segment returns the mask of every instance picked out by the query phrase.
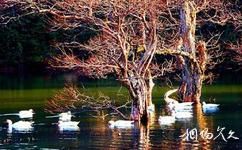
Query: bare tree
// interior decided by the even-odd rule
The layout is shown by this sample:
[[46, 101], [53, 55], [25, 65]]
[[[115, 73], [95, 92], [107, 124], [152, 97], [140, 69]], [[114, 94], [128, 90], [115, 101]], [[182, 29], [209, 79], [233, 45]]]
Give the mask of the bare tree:
[[[115, 74], [117, 78], [128, 90], [132, 99], [131, 118], [133, 120], [147, 122], [149, 117], [148, 106], [152, 105], [153, 76], [163, 75], [165, 71], [171, 71], [172, 64], [166, 62], [167, 65], [159, 65], [152, 60], [154, 56], [158, 46], [161, 47], [163, 43], [161, 43], [157, 32], [162, 32], [164, 29], [164, 25], [159, 18], [166, 7], [166, 1], [161, 0], [141, 1], [136, 0], [132, 1], [120, 0], [116, 1], [102, 0], [64, 0], [60, 1], [56, 0], [50, 1], [45, 0], [41, 1], [34, 1], [28, 2], [23, 0], [19, 0], [17, 4], [9, 0], [10, 5], [20, 5], [31, 10], [29, 13], [40, 13], [45, 14], [48, 19], [47, 21], [52, 25], [51, 30], [56, 30], [60, 29], [69, 30], [73, 30], [84, 27], [96, 32], [98, 35], [92, 38], [87, 42], [83, 44], [74, 36], [70, 42], [56, 43], [56, 46], [60, 51], [59, 55], [53, 58], [50, 63], [52, 67], [64, 69], [72, 69], [77, 70], [88, 76], [103, 78], [110, 73]], [[87, 53], [86, 59], [78, 57], [77, 53]], [[17, 18], [14, 16], [10, 17], [5, 17], [5, 22]], [[78, 48], [78, 52], [73, 50]]]
[[[237, 66], [242, 66], [242, 36], [241, 39], [235, 43], [228, 43], [226, 44], [226, 48], [230, 50], [229, 52], [233, 52], [233, 56], [231, 57], [233, 57], [233, 61], [237, 63], [239, 65]], [[239, 68], [237, 68], [237, 70], [241, 69], [241, 67]]]
[[[132, 100], [131, 119], [146, 122], [149, 117], [147, 109], [152, 103], [153, 78], [164, 74], [165, 71], [171, 71], [174, 66], [169, 62], [162, 65], [154, 61], [155, 54], [172, 55], [177, 58], [177, 68], [181, 69], [182, 81], [179, 91], [179, 95], [183, 101], [194, 101], [199, 103], [203, 79], [206, 79], [206, 69], [215, 66], [218, 62], [212, 63], [211, 58], [221, 56], [218, 43], [221, 33], [208, 32], [208, 36], [204, 36], [201, 32], [196, 34], [196, 30], [207, 22], [222, 25], [230, 22], [239, 29], [241, 23], [239, 11], [235, 11], [233, 7], [237, 2], [219, 0], [211, 1], [207, 0], [201, 1], [175, 0], [177, 1], [159, 0], [143, 0], [145, 1], [134, 0], [130, 1], [124, 0], [111, 1], [107, 0], [61, 0], [63, 1], [53, 0], [32, 1], [20, 0], [16, 1], [6, 0], [4, 5], [12, 7], [20, 7], [19, 12], [23, 14], [40, 13], [46, 15], [47, 20], [51, 25], [51, 30], [56, 30], [60, 29], [70, 31], [85, 28], [96, 32], [97, 35], [85, 43], [80, 42], [77, 35], [72, 35], [71, 40], [55, 44], [60, 51], [59, 55], [53, 58], [50, 64], [56, 68], [77, 70], [83, 74], [88, 76], [105, 78], [110, 73], [115, 74], [117, 78], [129, 91]], [[23, 15], [10, 15], [6, 16], [2, 15], [2, 22], [6, 23], [17, 18]], [[79, 53], [86, 53], [86, 58], [79, 57]], [[202, 39], [197, 42], [196, 39]]]
[[[131, 119], [134, 120], [146, 122], [149, 116], [147, 108], [148, 106], [152, 105], [152, 91], [154, 84], [152, 80], [151, 63], [157, 48], [158, 43], [157, 32], [157, 28], [163, 27], [159, 24], [158, 15], [158, 10], [163, 8], [158, 5], [162, 1], [156, 1], [140, 3], [139, 1], [134, 1], [130, 2], [124, 1], [89, 1], [75, 2], [70, 4], [68, 0], [60, 3], [55, 3], [55, 5], [59, 7], [54, 7], [55, 16], [60, 17], [54, 22], [57, 27], [71, 28], [81, 25], [84, 22], [96, 26], [95, 30], [98, 30], [99, 35], [89, 40], [87, 44], [81, 44], [76, 42], [66, 43], [62, 46], [62, 53], [59, 57], [55, 57], [51, 66], [65, 68], [77, 68], [82, 69], [83, 73], [98, 77], [103, 77], [110, 73], [114, 73], [123, 85], [128, 88], [132, 100]], [[66, 50], [71, 47], [77, 47], [89, 53], [89, 58], [85, 60], [80, 60], [70, 52], [69, 54]], [[76, 22], [79, 18], [80, 22]]]
[[[220, 38], [224, 31], [215, 31], [207, 30], [203, 34], [202, 29], [205, 24], [221, 26], [228, 24], [228, 23], [233, 24], [234, 27], [239, 30], [241, 26], [241, 16], [237, 9], [239, 1], [226, 1], [220, 0], [212, 1], [206, 0], [202, 1], [190, 0], [185, 0], [183, 1], [179, 1], [173, 2], [169, 1], [168, 11], [177, 13], [171, 13], [169, 20], [176, 22], [179, 22], [179, 29], [174, 28], [179, 35], [175, 39], [176, 43], [175, 46], [165, 49], [161, 49], [158, 53], [162, 54], [166, 54], [173, 55], [177, 56], [177, 60], [178, 64], [177, 69], [181, 69], [181, 84], [178, 92], [182, 101], [194, 101], [195, 103], [199, 103], [201, 94], [202, 85], [203, 81], [207, 79], [211, 80], [213, 76], [209, 71], [222, 61], [223, 52], [221, 49], [221, 42], [219, 42]], [[178, 9], [179, 13], [175, 10]], [[238, 53], [238, 49], [236, 52]]]
[[[193, 1], [185, 1], [180, 11], [180, 33], [182, 38], [183, 44], [183, 51], [189, 52], [193, 59], [193, 60], [185, 58], [183, 60], [182, 79], [182, 83], [179, 89], [179, 93], [184, 101], [193, 101], [199, 104], [200, 100], [202, 86], [202, 82], [206, 79], [205, 72], [209, 67], [215, 67], [213, 66], [220, 62], [212, 62], [210, 57], [218, 57], [223, 55], [219, 51], [220, 49], [218, 41], [222, 33], [209, 32], [206, 34], [211, 34], [209, 39], [196, 42], [196, 29], [201, 27], [204, 23], [211, 23], [219, 25], [224, 25], [228, 23], [234, 24], [234, 26], [239, 27], [241, 24], [239, 20], [242, 16], [238, 14], [240, 13], [234, 9], [233, 10], [233, 6], [236, 6], [236, 2], [231, 2], [219, 0], [215, 1], [204, 1], [202, 4], [196, 3]], [[207, 52], [210, 51], [210, 53]]]

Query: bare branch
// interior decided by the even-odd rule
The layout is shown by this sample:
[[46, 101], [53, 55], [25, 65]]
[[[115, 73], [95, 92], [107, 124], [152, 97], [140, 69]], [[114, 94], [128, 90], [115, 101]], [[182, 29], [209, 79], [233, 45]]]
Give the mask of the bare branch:
[[73, 86], [66, 86], [65, 88], [54, 95], [54, 97], [48, 100], [45, 110], [48, 112], [53, 113], [62, 112], [70, 110], [78, 112], [83, 112], [87, 111], [90, 112], [94, 112], [94, 114], [90, 114], [94, 117], [104, 118], [110, 115], [118, 115], [125, 119], [126, 119], [130, 118], [126, 116], [121, 110], [126, 109], [130, 109], [129, 104], [130, 106], [130, 101], [128, 101], [124, 104], [116, 107], [114, 101], [109, 98], [109, 97], [104, 95], [100, 92], [97, 98], [89, 96], [86, 95], [78, 90], [77, 87]]

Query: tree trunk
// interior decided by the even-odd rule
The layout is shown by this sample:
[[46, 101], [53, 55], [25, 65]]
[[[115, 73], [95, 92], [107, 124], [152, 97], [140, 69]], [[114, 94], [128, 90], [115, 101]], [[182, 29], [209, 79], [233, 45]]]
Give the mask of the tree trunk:
[[198, 58], [205, 58], [206, 57], [205, 48], [205, 43], [200, 43], [203, 47], [203, 52], [197, 52], [198, 57], [197, 59], [196, 56], [195, 40], [196, 18], [196, 11], [194, 2], [190, 1], [185, 1], [183, 7], [180, 12], [180, 20], [181, 18], [180, 31], [181, 37], [183, 41], [183, 45], [182, 50], [186, 52], [189, 52], [194, 59], [192, 61], [191, 59], [186, 57], [184, 58], [184, 62], [182, 70], [182, 82], [180, 87], [179, 88], [179, 95], [183, 101], [188, 102], [192, 102], [199, 103], [200, 101], [203, 77], [205, 65], [205, 59], [199, 61]]
[[201, 92], [202, 86], [202, 76], [198, 71], [196, 67], [191, 63], [187, 61], [185, 61], [186, 63], [184, 66], [185, 69], [182, 72], [182, 83], [180, 87], [179, 88], [179, 95], [183, 101], [188, 102], [192, 102], [199, 103], [200, 101]]
[[129, 89], [132, 100], [131, 117], [131, 119], [136, 121], [140, 121], [144, 124], [147, 124], [149, 117], [148, 106], [152, 105], [152, 92], [154, 84], [152, 78], [150, 74], [149, 74], [147, 79], [134, 77], [133, 78], [131, 77], [129, 81], [130, 81], [130, 84]]
[[146, 80], [147, 90], [147, 100], [148, 106], [149, 106], [153, 105], [152, 100], [152, 93], [154, 85], [155, 85], [153, 81], [152, 76], [149, 70], [148, 72], [148, 79]]

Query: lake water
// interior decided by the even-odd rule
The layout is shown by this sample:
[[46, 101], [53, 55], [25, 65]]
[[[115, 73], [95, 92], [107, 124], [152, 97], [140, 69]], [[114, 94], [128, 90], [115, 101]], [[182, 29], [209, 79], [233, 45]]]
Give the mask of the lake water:
[[[0, 149], [163, 149], [167, 150], [172, 149], [178, 149], [182, 150], [187, 149], [230, 149], [234, 150], [238, 149], [242, 149], [242, 85], [221, 84], [217, 84], [210, 86], [204, 86], [202, 100], [208, 101], [215, 98], [215, 102], [220, 104], [220, 111], [215, 114], [209, 115], [204, 115], [199, 107], [194, 110], [194, 117], [190, 120], [179, 120], [170, 126], [163, 126], [159, 125], [158, 120], [159, 116], [166, 114], [163, 98], [164, 93], [169, 87], [155, 87], [153, 95], [153, 99], [156, 109], [147, 127], [137, 125], [133, 128], [129, 129], [112, 129], [108, 127], [109, 117], [105, 120], [93, 118], [86, 114], [80, 114], [72, 119], [80, 122], [80, 132], [59, 132], [56, 126], [57, 119], [53, 118], [44, 118], [50, 114], [44, 112], [44, 105], [47, 99], [54, 95], [56, 91], [62, 89], [66, 80], [73, 80], [77, 83], [77, 79], [68, 76], [64, 78], [60, 77], [44, 77], [22, 78], [6, 77], [0, 76], [0, 114], [15, 113], [20, 110], [32, 108], [36, 113], [33, 119], [35, 122], [35, 128], [33, 132], [29, 133], [7, 133], [6, 130], [0, 128]], [[78, 82], [80, 87], [85, 87], [85, 91], [91, 95], [96, 95], [100, 92], [104, 93], [117, 100], [121, 101], [125, 101], [126, 90], [113, 80], [90, 81]], [[17, 116], [0, 116], [0, 123], [3, 123], [7, 118], [15, 121], [19, 120]], [[186, 133], [191, 134], [194, 139], [187, 139], [180, 137]], [[214, 138], [204, 137], [207, 128], [210, 136], [213, 135]]]

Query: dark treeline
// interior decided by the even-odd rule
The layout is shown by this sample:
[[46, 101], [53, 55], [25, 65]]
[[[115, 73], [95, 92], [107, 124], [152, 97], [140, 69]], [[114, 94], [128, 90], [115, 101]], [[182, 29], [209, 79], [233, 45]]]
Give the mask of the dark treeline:
[[50, 31], [48, 28], [48, 23], [44, 21], [44, 17], [39, 15], [31, 15], [19, 18], [17, 21], [12, 21], [6, 25], [0, 25], [0, 72], [2, 73], [13, 74], [17, 72], [30, 73], [35, 74], [41, 74], [46, 72], [48, 67], [48, 61], [52, 56], [57, 54], [56, 50], [53, 46], [56, 42], [73, 40], [74, 37], [76, 40], [86, 42], [89, 38], [89, 37], [94, 35], [94, 33], [81, 28], [78, 28], [73, 31], [66, 31], [62, 30]]
[[0, 53], [1, 53], [0, 58], [0, 64], [2, 67], [2, 72], [12, 72], [22, 68], [23, 70], [23, 66], [27, 68], [29, 67], [33, 68], [37, 66], [44, 66], [46, 58], [55, 53], [51, 48], [51, 42], [59, 38], [61, 34], [57, 33], [49, 33], [46, 24], [43, 20], [41, 16], [27, 16], [29, 17], [20, 18], [19, 20], [10, 22], [8, 25], [1, 25], [0, 28], [0, 48], [1, 46]]

